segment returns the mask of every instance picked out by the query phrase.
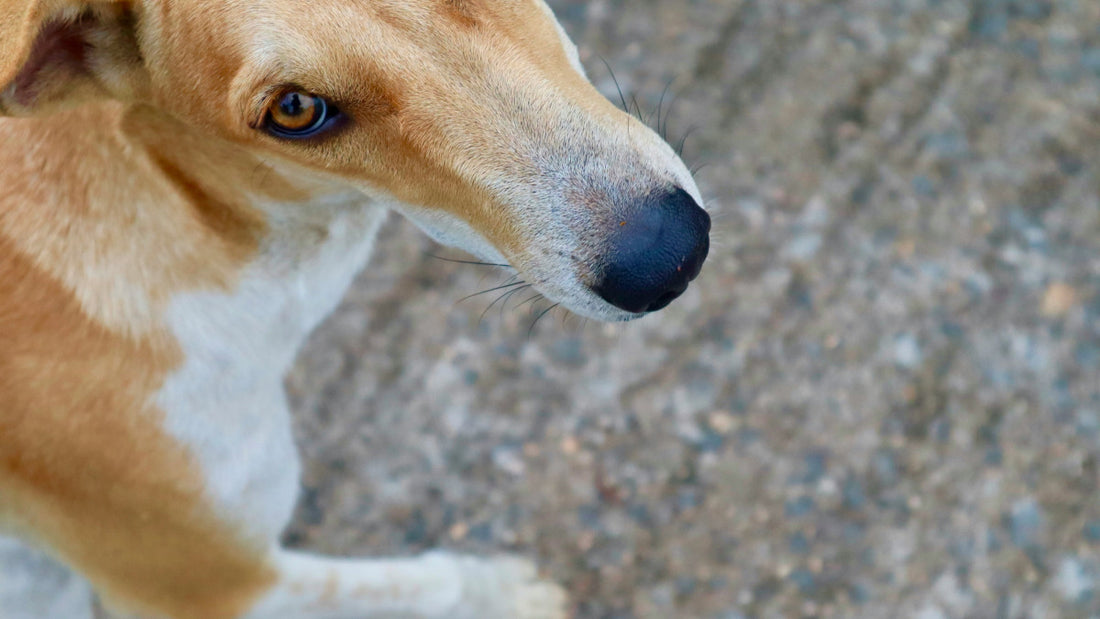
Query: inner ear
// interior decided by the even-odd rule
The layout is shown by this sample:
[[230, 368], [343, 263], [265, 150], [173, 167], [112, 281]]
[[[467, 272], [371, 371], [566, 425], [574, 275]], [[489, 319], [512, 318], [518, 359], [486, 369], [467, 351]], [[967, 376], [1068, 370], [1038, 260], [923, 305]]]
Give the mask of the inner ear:
[[89, 44], [86, 23], [87, 15], [83, 15], [72, 21], [55, 20], [43, 25], [32, 46], [28, 57], [13, 82], [11, 95], [15, 102], [24, 107], [31, 107], [41, 94], [88, 73], [87, 59]]
[[134, 32], [133, 21], [128, 10], [113, 7], [108, 9], [86, 10], [78, 14], [50, 19], [39, 28], [24, 60], [6, 89], [0, 92], [0, 107], [10, 112], [36, 113], [59, 106], [99, 98], [130, 99], [141, 87], [141, 60]]

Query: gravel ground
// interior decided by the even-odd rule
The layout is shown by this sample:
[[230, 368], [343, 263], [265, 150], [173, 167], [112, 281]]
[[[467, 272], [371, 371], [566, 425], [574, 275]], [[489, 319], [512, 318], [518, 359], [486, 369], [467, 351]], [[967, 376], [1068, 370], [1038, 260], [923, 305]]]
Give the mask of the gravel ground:
[[1095, 0], [559, 0], [551, 3], [579, 44], [594, 81], [610, 96], [616, 90], [602, 57], [645, 112], [655, 110], [670, 80], [674, 137], [694, 128], [686, 148], [716, 217], [715, 247], [699, 282], [670, 310], [630, 325], [604, 326], [553, 312], [530, 331], [538, 304], [489, 307], [493, 296], [458, 299], [506, 280], [502, 273], [435, 260], [428, 253], [457, 257], [394, 217], [372, 263], [333, 318], [315, 335], [288, 381], [306, 464], [304, 497], [287, 540], [293, 545], [347, 555], [408, 554], [439, 546], [478, 553], [507, 550], [530, 555], [572, 592], [580, 618], [917, 617], [1100, 617], [1100, 3]]

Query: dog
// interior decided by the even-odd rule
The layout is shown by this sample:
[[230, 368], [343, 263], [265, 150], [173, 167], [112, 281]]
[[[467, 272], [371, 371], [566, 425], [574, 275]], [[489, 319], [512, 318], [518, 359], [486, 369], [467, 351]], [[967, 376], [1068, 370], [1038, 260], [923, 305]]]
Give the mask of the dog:
[[98, 614], [179, 619], [417, 617], [535, 619], [568, 616], [567, 597], [523, 559], [433, 552], [419, 557], [360, 560], [323, 557], [282, 549], [277, 541], [295, 506], [299, 469], [281, 380], [306, 335], [332, 310], [371, 251], [372, 241], [387, 211], [399, 211], [439, 242], [511, 268], [550, 300], [590, 319], [622, 322], [659, 310], [678, 297], [698, 274], [708, 253], [710, 222], [694, 180], [680, 158], [655, 132], [602, 97], [586, 77], [576, 49], [542, 0], [320, 0], [1, 0], [0, 9], [0, 527], [0, 617], [82, 619]]

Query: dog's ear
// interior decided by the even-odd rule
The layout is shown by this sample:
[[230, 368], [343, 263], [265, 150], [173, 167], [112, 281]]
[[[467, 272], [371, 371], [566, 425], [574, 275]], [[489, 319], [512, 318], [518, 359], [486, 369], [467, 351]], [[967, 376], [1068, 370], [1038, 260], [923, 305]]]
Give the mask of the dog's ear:
[[112, 0], [0, 0], [0, 115], [24, 116], [45, 113], [63, 106], [99, 98], [134, 99], [144, 90], [146, 79], [137, 39], [132, 2]]

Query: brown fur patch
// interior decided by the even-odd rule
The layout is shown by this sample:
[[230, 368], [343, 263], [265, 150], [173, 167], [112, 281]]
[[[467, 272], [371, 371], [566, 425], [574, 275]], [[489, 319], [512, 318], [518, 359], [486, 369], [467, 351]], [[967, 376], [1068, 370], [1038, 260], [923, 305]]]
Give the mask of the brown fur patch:
[[171, 340], [154, 336], [135, 341], [109, 332], [89, 320], [69, 293], [18, 253], [10, 244], [0, 239], [0, 497], [0, 520], [8, 521], [79, 568], [102, 592], [135, 610], [186, 619], [225, 619], [239, 615], [272, 581], [273, 575], [264, 562], [263, 550], [244, 543], [206, 507], [196, 464], [180, 445], [160, 431], [160, 415], [149, 399], [180, 358]]

